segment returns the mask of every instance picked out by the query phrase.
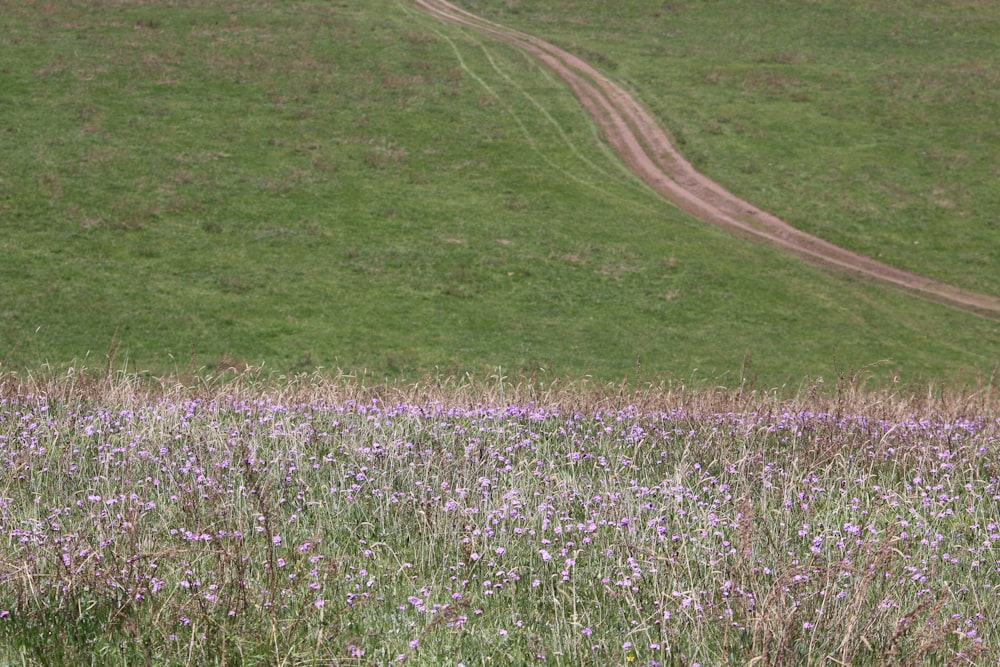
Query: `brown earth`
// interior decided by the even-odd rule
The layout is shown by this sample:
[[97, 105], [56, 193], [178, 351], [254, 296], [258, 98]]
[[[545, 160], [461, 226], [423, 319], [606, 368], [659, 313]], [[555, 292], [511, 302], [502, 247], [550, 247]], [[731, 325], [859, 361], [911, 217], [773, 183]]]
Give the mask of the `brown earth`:
[[480, 31], [530, 53], [564, 80], [602, 131], [610, 144], [634, 173], [644, 182], [665, 198], [690, 215], [742, 237], [765, 242], [827, 267], [888, 283], [929, 299], [993, 318], [1000, 318], [1000, 298], [969, 291], [893, 267], [837, 246], [795, 228], [773, 215], [741, 199], [698, 172], [672, 146], [667, 135], [645, 109], [623, 89], [575, 56], [538, 38], [479, 17], [445, 0], [413, 0], [418, 7], [435, 17]]

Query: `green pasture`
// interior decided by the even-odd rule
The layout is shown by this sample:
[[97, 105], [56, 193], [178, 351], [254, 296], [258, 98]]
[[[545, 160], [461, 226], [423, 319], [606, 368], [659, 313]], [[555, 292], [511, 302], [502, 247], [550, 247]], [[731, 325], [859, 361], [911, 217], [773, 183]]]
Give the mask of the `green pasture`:
[[[557, 376], [706, 378], [734, 385], [744, 376], [772, 385], [874, 365], [879, 377], [968, 377], [992, 370], [1000, 356], [999, 323], [819, 268], [690, 220], [637, 183], [609, 151], [566, 88], [524, 55], [487, 38], [437, 21], [398, 0], [119, 2], [0, 2], [0, 360], [7, 369], [104, 361], [108, 353], [140, 372], [253, 365], [292, 371], [338, 368], [382, 378], [506, 369]], [[464, 2], [465, 6], [573, 49], [629, 87], [657, 114], [695, 165], [747, 198], [801, 227], [891, 263], [975, 290], [999, 293], [997, 168], [998, 8], [957, 2], [949, 11], [912, 3], [772, 3], [620, 2], [562, 2]]]
[[992, 3], [958, 0], [948, 2], [831, 0], [788, 2], [783, 0], [721, 1], [578, 0], [556, 11], [548, 0], [461, 0], [461, 6], [566, 47], [628, 86], [659, 118], [694, 165], [745, 198], [809, 232], [899, 267], [977, 291], [1000, 295], [1000, 167], [996, 158], [1000, 151], [1000, 10]]

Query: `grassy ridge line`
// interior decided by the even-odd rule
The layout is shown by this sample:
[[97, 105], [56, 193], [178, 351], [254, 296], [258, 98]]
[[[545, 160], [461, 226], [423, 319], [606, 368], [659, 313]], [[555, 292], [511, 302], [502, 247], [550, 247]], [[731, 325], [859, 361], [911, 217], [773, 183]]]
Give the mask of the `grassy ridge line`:
[[[702, 377], [738, 385], [741, 369], [771, 386], [891, 360], [875, 371], [885, 377], [969, 376], [991, 369], [1000, 349], [1000, 335], [980, 321], [853, 281], [825, 276], [779, 254], [738, 243], [688, 220], [625, 177], [602, 186], [611, 198], [565, 175], [592, 181], [594, 172], [578, 154], [616, 174], [620, 167], [593, 139], [595, 129], [566, 90], [517, 52], [444, 29], [469, 67], [503, 99], [492, 96], [461, 69], [439, 23], [400, 9], [396, 2], [374, 0], [361, 6], [320, 2], [235, 4], [189, 3], [159, 14], [145, 4], [120, 4], [100, 12], [92, 4], [5, 5], [0, 33], [4, 54], [0, 155], [0, 207], [5, 233], [0, 241], [0, 355], [6, 367], [34, 369], [46, 361], [59, 368], [74, 359], [102, 359], [112, 343], [133, 368], [160, 374], [187, 367], [227, 368], [261, 364], [284, 371], [340, 368], [373, 378], [480, 373], [499, 366], [550, 377], [632, 378], [640, 361], [643, 377]], [[746, 266], [767, 266], [766, 273], [747, 275]]]
[[740, 235], [762, 240], [820, 264], [882, 281], [931, 299], [1000, 320], [1000, 298], [970, 292], [898, 269], [846, 250], [792, 227], [783, 221], [737, 197], [696, 171], [674, 148], [665, 134], [642, 106], [616, 84], [575, 56], [535, 37], [471, 14], [444, 0], [416, 0], [418, 6], [440, 19], [473, 28], [519, 47], [542, 61], [567, 83], [622, 158], [642, 180], [680, 208], [701, 220]]
[[799, 412], [837, 415], [861, 415], [885, 421], [914, 420], [963, 421], [1000, 413], [1000, 378], [996, 374], [987, 382], [973, 386], [942, 381], [881, 384], [862, 371], [829, 382], [817, 377], [794, 387], [775, 388], [692, 384], [677, 381], [632, 383], [606, 382], [591, 378], [571, 381], [541, 378], [498, 368], [481, 376], [426, 376], [413, 380], [382, 381], [343, 373], [333, 375], [323, 372], [284, 374], [262, 368], [212, 373], [197, 369], [178, 374], [155, 376], [136, 374], [109, 365], [102, 367], [81, 366], [26, 373], [0, 372], [0, 400], [43, 399], [53, 404], [83, 407], [92, 405], [169, 402], [265, 401], [288, 405], [325, 404], [400, 404], [473, 410], [480, 407], [533, 406], [569, 414], [578, 412], [592, 414], [632, 409], [642, 412], [681, 412], [692, 415], [737, 413], [741, 414]]

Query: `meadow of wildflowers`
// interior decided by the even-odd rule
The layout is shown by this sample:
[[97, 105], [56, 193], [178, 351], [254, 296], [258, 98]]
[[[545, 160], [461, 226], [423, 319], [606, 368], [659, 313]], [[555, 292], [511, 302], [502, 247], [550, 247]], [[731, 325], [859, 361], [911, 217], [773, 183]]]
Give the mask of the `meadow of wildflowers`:
[[806, 664], [998, 664], [1000, 635], [991, 619], [1000, 618], [1000, 420], [997, 413], [894, 409], [874, 400], [828, 409], [807, 402], [658, 400], [572, 407], [565, 401], [463, 400], [416, 392], [405, 400], [316, 389], [285, 394], [245, 389], [139, 394], [127, 384], [108, 391], [31, 388], [9, 383], [0, 400], [0, 662], [22, 664], [330, 665], [351, 664], [779, 665]]

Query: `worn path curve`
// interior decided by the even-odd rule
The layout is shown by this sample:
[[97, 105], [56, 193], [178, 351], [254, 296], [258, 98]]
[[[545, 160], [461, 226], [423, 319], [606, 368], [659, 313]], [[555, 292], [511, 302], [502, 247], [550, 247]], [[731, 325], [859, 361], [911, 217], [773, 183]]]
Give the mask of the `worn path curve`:
[[744, 237], [763, 241], [823, 265], [889, 283], [927, 298], [993, 318], [1000, 318], [1000, 298], [970, 291], [893, 267], [835, 245], [797, 229], [773, 215], [741, 199], [697, 171], [672, 146], [667, 135], [648, 112], [623, 89], [575, 56], [538, 38], [477, 16], [445, 0], [413, 0], [417, 6], [432, 16], [483, 32], [530, 53], [564, 80], [599, 127], [613, 148], [640, 179], [665, 198], [690, 215]]

